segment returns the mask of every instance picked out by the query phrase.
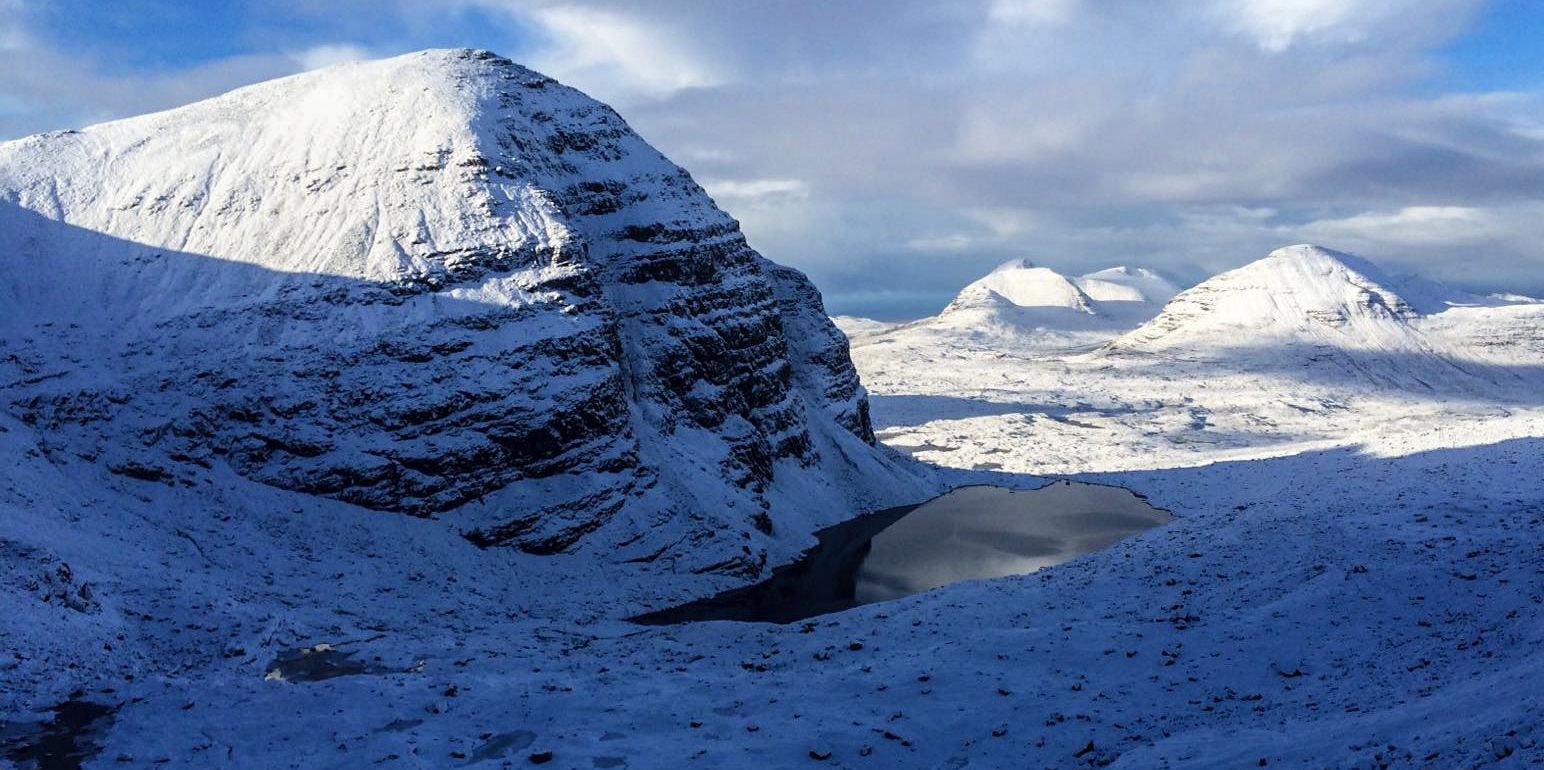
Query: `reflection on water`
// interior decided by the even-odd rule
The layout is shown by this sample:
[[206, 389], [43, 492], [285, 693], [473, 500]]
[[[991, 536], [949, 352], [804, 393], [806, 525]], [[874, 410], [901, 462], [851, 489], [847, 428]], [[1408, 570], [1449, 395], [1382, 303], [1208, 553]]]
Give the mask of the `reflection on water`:
[[113, 722], [115, 707], [73, 698], [54, 707], [52, 720], [42, 723], [11, 723], [0, 721], [0, 756], [7, 760], [5, 767], [29, 768], [33, 770], [78, 770], [100, 752], [103, 737]]
[[1026, 574], [1108, 546], [1127, 537], [1171, 520], [1170, 515], [1147, 504], [1142, 498], [1122, 488], [1059, 481], [1036, 491], [1018, 491], [986, 486], [960, 488], [924, 504], [880, 511], [818, 532], [820, 543], [798, 562], [781, 569], [761, 584], [634, 618], [635, 623], [660, 624], [719, 619], [784, 623], [864, 604], [898, 598], [963, 580]]

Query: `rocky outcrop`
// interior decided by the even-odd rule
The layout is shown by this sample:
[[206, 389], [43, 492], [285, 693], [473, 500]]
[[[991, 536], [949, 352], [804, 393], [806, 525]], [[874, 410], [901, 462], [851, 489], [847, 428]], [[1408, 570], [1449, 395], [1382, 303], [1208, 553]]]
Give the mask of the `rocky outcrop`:
[[[218, 463], [263, 483], [390, 512], [453, 516], [474, 542], [548, 553], [569, 549], [620, 519], [606, 542], [658, 556], [658, 544], [724, 533], [740, 569], [759, 562], [757, 541], [773, 529], [771, 493], [787, 477], [833, 475], [832, 463], [863, 466], [846, 477], [907, 476], [874, 448], [866, 400], [839, 334], [803, 275], [764, 260], [688, 174], [644, 143], [613, 110], [550, 79], [483, 51], [436, 51], [289, 77], [163, 114], [0, 144], [0, 248], [17, 313], [6, 318], [7, 407], [65, 447], [137, 482], [192, 484]], [[813, 505], [860, 505], [869, 491], [848, 485]]]

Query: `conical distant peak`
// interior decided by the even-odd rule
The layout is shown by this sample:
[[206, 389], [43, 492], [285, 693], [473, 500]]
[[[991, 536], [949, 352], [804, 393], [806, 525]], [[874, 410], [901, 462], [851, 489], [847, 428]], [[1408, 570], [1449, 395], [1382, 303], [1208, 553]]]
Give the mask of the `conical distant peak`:
[[1027, 258], [1015, 258], [1006, 261], [994, 268], [993, 273], [1005, 272], [1017, 270], [1037, 269], [1037, 265], [1031, 260]]
[[1264, 266], [1284, 262], [1304, 267], [1315, 268], [1320, 271], [1357, 275], [1364, 279], [1375, 282], [1388, 289], [1393, 289], [1397, 283], [1377, 265], [1370, 261], [1352, 254], [1312, 244], [1300, 244], [1273, 250], [1264, 258], [1245, 267], [1256, 265]]
[[1287, 246], [1275, 249], [1267, 254], [1267, 258], [1286, 259], [1325, 258], [1338, 260], [1351, 255], [1318, 245], [1305, 243]]

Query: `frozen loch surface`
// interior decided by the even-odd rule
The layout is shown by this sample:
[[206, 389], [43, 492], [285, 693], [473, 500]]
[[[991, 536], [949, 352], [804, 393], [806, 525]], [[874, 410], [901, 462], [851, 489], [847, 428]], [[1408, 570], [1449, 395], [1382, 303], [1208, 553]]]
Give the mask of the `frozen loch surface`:
[[638, 617], [638, 623], [661, 624], [707, 620], [736, 620], [787, 623], [864, 604], [895, 599], [966, 580], [1028, 574], [1094, 551], [1173, 519], [1127, 489], [1062, 481], [1029, 492], [984, 485], [959, 488], [922, 504], [883, 510], [819, 532], [819, 546], [763, 583]]

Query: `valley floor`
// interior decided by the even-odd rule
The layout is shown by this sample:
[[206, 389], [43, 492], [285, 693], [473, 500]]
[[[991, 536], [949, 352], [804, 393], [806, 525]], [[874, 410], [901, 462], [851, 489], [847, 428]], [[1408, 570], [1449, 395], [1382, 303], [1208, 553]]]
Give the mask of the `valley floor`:
[[[853, 355], [871, 392], [876, 427], [887, 444], [937, 466], [939, 487], [981, 482], [1033, 487], [1061, 474], [1133, 488], [1178, 515], [1175, 523], [1036, 575], [964, 584], [789, 626], [718, 622], [646, 629], [623, 622], [667, 577], [640, 571], [627, 581], [569, 559], [475, 549], [439, 523], [371, 513], [226, 478], [218, 494], [103, 476], [90, 462], [49, 456], [25, 426], [6, 420], [0, 446], [19, 469], [5, 502], [21, 515], [0, 522], [0, 544], [50, 543], [50, 556], [13, 556], [11, 564], [71, 562], [75, 583], [96, 580], [95, 609], [36, 611], [37, 591], [8, 591], [1, 670], [12, 735], [70, 694], [117, 708], [91, 766], [307, 768], [525, 766], [551, 752], [550, 767], [948, 767], [953, 768], [1538, 767], [1544, 758], [1544, 466], [1544, 405], [1526, 398], [1469, 401], [1337, 383], [1287, 373], [1115, 364], [1073, 356], [1034, 359], [967, 347], [880, 353], [859, 340]], [[268, 676], [282, 651], [324, 642], [360, 671], [310, 682]]]

